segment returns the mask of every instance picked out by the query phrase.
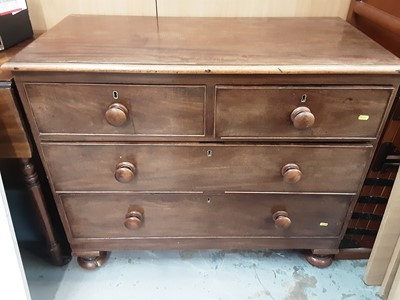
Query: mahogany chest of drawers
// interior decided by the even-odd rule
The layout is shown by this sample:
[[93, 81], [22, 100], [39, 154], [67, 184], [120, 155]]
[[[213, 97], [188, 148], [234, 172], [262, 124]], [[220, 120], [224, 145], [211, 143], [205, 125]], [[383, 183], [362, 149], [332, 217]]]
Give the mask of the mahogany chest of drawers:
[[104, 262], [107, 251], [126, 249], [180, 249], [203, 248], [240, 249], [284, 248], [312, 250], [308, 260], [315, 265], [326, 266], [337, 251], [399, 85], [400, 61], [345, 22], [335, 18], [250, 18], [246, 19], [200, 18], [162, 18], [140, 17], [70, 16], [21, 52], [5, 67], [13, 70], [26, 113], [47, 172], [73, 253], [84, 268], [95, 268]]

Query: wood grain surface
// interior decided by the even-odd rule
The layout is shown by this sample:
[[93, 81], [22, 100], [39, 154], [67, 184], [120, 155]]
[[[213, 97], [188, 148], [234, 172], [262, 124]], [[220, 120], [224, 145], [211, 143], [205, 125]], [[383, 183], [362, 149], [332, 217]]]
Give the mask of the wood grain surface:
[[[82, 71], [182, 73], [268, 73], [273, 74], [294, 73], [397, 73], [400, 68], [400, 60], [363, 35], [350, 25], [338, 18], [182, 18], [164, 17], [159, 19], [158, 27], [154, 17], [103, 16], [80, 16], [74, 15], [68, 17], [17, 55], [13, 61], [6, 65], [7, 69], [20, 70], [47, 70], [56, 71], [67, 70]], [[114, 55], [117, 48], [119, 55]]]
[[[95, 143], [81, 144], [43, 143], [42, 147], [56, 191], [135, 191], [200, 192], [204, 191], [213, 192], [285, 192], [317, 192], [356, 193], [368, 159], [373, 147], [365, 145], [339, 146], [331, 145], [261, 145], [181, 144], [146, 144], [142, 145], [112, 144], [104, 145]], [[123, 184], [114, 179], [116, 167], [120, 162], [129, 162], [136, 166], [135, 177], [131, 182]], [[303, 174], [303, 179], [295, 184], [285, 183], [280, 170], [289, 163], [294, 163], [298, 165]]]
[[[357, 86], [351, 87], [293, 87], [289, 86], [273, 87], [235, 86], [218, 86], [216, 94], [216, 115], [215, 130], [218, 137], [227, 138], [260, 138], [273, 137], [279, 139], [283, 137], [312, 138], [350, 138], [354, 137], [375, 138], [390, 96], [394, 92], [392, 87], [361, 87]], [[315, 117], [315, 124], [306, 129], [296, 129], [290, 119], [290, 113], [298, 107], [307, 107]]]
[[[159, 237], [211, 237], [216, 236], [235, 237], [255, 237], [259, 236], [282, 237], [331, 237], [339, 235], [342, 228], [342, 223], [352, 196], [335, 196], [297, 195], [289, 198], [284, 195], [231, 195], [227, 196], [183, 195], [60, 195], [68, 219], [71, 225], [72, 238], [99, 238], [106, 239], [110, 238]], [[127, 229], [124, 225], [124, 219], [127, 212], [134, 207], [142, 209], [144, 218], [143, 226], [135, 230]], [[272, 218], [273, 212], [286, 210], [292, 222], [290, 227], [286, 229], [276, 228]]]
[[0, 88], [0, 158], [28, 158], [32, 157], [31, 148], [24, 128], [20, 117], [20, 113], [16, 106], [14, 97], [16, 97], [10, 86], [9, 88]]
[[[204, 116], [205, 112], [205, 94], [206, 90], [204, 86], [142, 85], [125, 85], [99, 84], [95, 85], [81, 84], [26, 84], [25, 87], [40, 133], [63, 133], [92, 135], [97, 134], [129, 134], [137, 136], [159, 136], [193, 135], [204, 136], [205, 124]], [[127, 109], [127, 119], [125, 123], [117, 127], [111, 125], [106, 121], [105, 114], [109, 106], [115, 102], [124, 105]]]

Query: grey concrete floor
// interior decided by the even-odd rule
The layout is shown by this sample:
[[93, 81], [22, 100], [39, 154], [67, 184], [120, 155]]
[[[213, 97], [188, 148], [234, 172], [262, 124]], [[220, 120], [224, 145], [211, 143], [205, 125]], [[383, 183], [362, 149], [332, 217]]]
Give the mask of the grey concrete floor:
[[55, 267], [25, 251], [22, 256], [32, 300], [67, 299], [103, 300], [132, 299], [138, 300], [165, 299], [220, 299], [224, 300], [245, 299], [293, 299], [297, 300], [310, 299], [350, 299], [378, 299], [378, 287], [367, 286], [362, 282], [367, 260], [335, 261], [330, 268], [320, 269], [310, 266], [298, 251], [250, 251], [230, 252], [209, 250], [207, 251], [147, 251], [113, 252], [108, 261], [103, 267], [94, 271], [80, 269], [75, 258], [65, 267]]

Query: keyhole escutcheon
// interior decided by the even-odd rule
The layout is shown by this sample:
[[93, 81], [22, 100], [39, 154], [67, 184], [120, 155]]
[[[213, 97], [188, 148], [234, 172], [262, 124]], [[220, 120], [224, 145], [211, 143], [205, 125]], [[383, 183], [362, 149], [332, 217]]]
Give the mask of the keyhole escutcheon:
[[113, 99], [118, 100], [119, 96], [118, 91], [113, 91], [112, 93]]

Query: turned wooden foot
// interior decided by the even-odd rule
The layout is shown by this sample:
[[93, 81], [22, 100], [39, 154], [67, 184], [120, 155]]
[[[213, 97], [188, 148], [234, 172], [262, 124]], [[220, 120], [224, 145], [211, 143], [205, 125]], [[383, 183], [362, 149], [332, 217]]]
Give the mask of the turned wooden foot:
[[327, 267], [331, 265], [333, 260], [333, 255], [319, 255], [313, 254], [309, 253], [311, 254], [306, 254], [306, 258], [307, 262], [314, 266], [319, 268], [323, 268]]
[[100, 251], [98, 256], [79, 256], [77, 259], [78, 263], [81, 268], [89, 270], [93, 270], [98, 268], [102, 266], [107, 260], [109, 256], [109, 252], [105, 251]]

